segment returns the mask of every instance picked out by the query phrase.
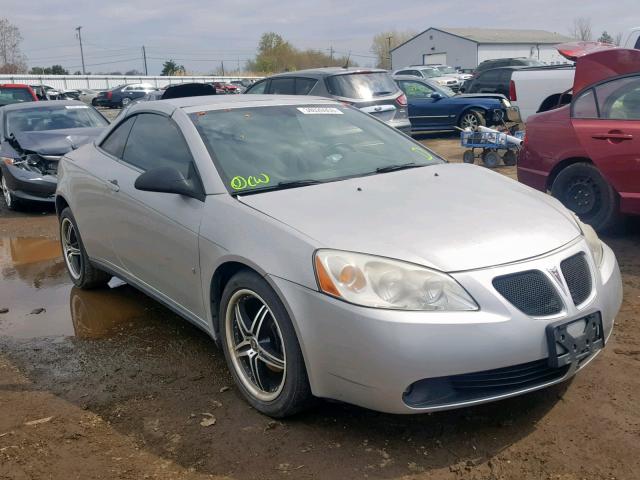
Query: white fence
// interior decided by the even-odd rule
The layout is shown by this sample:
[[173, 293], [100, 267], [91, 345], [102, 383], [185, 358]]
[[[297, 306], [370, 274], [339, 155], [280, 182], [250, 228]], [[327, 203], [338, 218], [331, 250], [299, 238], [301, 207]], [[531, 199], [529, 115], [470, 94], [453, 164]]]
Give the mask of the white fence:
[[201, 83], [217, 81], [226, 81], [246, 79], [254, 80], [262, 77], [204, 76], [121, 76], [99, 75], [19, 75], [21, 74], [9, 75], [0, 75], [0, 84], [7, 83], [13, 83], [33, 85], [48, 85], [55, 88], [62, 89], [77, 89], [84, 88], [96, 90], [102, 90], [114, 87], [122, 84], [137, 83], [149, 83], [157, 87], [161, 87], [171, 84], [196, 82]]

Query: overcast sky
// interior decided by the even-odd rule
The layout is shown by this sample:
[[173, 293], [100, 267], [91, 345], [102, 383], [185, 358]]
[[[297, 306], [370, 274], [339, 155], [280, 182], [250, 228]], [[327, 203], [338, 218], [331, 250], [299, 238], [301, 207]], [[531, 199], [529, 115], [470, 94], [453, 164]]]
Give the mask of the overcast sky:
[[640, 10], [638, 0], [510, 0], [429, 0], [402, 2], [375, 0], [319, 0], [308, 2], [287, 0], [235, 1], [170, 0], [80, 0], [2, 0], [0, 14], [19, 27], [24, 38], [22, 48], [30, 66], [60, 64], [72, 71], [80, 70], [80, 56], [74, 28], [81, 24], [87, 70], [92, 72], [143, 69], [141, 46], [146, 45], [150, 74], [158, 74], [163, 60], [173, 58], [193, 73], [211, 73], [224, 60], [226, 70], [232, 70], [254, 56], [257, 43], [262, 32], [276, 31], [298, 48], [328, 49], [331, 45], [339, 53], [351, 51], [353, 59], [362, 65], [371, 64], [370, 47], [373, 34], [391, 29], [422, 31], [429, 27], [477, 27], [542, 29], [567, 34], [574, 18], [580, 16], [592, 18], [594, 36], [606, 30], [612, 35], [640, 25]]

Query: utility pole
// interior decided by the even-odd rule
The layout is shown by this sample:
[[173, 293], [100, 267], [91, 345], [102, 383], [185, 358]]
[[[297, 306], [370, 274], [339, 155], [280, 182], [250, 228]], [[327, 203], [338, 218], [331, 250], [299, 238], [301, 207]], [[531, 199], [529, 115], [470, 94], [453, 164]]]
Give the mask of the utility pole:
[[391, 48], [391, 41], [393, 37], [392, 36], [388, 36], [387, 38], [388, 42], [388, 56], [387, 54], [388, 62], [388, 68], [390, 71], [392, 67], [391, 56], [391, 52], [390, 54]]
[[334, 54], [334, 49], [332, 45], [331, 44], [329, 51], [330, 49], [330, 58], [331, 62], [333, 62]]
[[82, 65], [82, 69], [83, 75], [86, 75], [85, 65], [82, 42], [81, 33], [82, 26], [78, 26], [75, 30], [79, 33], [77, 33], [78, 36], [80, 47]]
[[148, 76], [148, 71], [146, 54], [146, 50], [144, 44], [142, 47], [143, 60], [144, 64], [144, 68], [145, 76]]
[[222, 59], [221, 64], [221, 68], [223, 78], [225, 75], [224, 65], [224, 61]]

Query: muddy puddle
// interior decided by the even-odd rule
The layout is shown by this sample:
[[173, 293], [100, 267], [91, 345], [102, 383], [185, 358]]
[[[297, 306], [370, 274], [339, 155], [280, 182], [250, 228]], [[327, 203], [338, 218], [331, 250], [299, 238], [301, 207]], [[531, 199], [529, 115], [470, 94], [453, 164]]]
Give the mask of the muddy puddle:
[[75, 336], [86, 338], [97, 338], [108, 336], [120, 329], [130, 327], [148, 318], [152, 309], [164, 309], [156, 302], [116, 278], [111, 279], [110, 288], [87, 291], [76, 288], [69, 279], [61, 253], [59, 242], [43, 237], [0, 237], [0, 310], [9, 309], [7, 313], [0, 313], [0, 335], [23, 338], [40, 337]]

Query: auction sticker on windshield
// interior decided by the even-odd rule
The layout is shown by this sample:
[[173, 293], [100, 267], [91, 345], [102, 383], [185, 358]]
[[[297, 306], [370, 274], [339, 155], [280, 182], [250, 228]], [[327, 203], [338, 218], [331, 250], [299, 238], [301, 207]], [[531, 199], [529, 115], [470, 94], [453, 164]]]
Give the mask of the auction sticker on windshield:
[[304, 114], [322, 114], [337, 115], [341, 115], [344, 113], [337, 108], [333, 107], [298, 107], [297, 110]]

